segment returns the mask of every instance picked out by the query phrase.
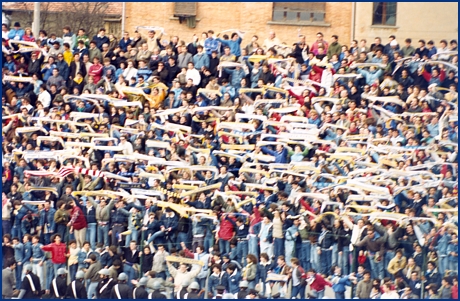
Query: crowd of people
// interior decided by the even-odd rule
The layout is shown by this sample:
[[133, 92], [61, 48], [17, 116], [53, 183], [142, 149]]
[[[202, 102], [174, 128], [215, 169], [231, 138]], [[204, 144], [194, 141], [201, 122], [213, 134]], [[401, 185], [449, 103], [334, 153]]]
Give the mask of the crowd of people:
[[353, 40], [349, 47], [335, 35], [298, 35], [298, 42], [289, 46], [272, 31], [265, 40], [254, 35], [248, 45], [242, 45], [243, 31], [204, 32], [190, 37], [165, 37], [162, 27], [139, 27], [134, 33], [124, 32], [120, 39], [102, 29], [90, 39], [83, 28], [64, 27], [61, 34], [42, 31], [36, 37], [16, 21], [12, 29], [2, 24], [2, 204], [3, 258], [2, 297], [25, 299], [50, 298], [65, 299], [262, 299], [267, 298], [458, 299], [458, 106], [458, 63], [457, 41], [412, 41], [409, 37], [400, 44], [392, 34], [386, 44], [378, 37], [372, 42]]

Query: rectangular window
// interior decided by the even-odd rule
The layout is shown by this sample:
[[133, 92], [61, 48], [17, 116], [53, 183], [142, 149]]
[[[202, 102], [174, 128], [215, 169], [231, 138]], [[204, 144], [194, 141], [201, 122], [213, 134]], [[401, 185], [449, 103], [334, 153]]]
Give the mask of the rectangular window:
[[325, 22], [325, 14], [326, 2], [274, 2], [273, 8], [273, 12], [272, 21], [293, 23], [301, 21], [302, 22]]
[[176, 2], [174, 6], [174, 16], [177, 17], [187, 17], [196, 16], [197, 14], [197, 2]]
[[397, 3], [395, 2], [374, 2], [373, 5], [373, 21], [372, 25], [395, 26], [396, 26], [396, 21]]

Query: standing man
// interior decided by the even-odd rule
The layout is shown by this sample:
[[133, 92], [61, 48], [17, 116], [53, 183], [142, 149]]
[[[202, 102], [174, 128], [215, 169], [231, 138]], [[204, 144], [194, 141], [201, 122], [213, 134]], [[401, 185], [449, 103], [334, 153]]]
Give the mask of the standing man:
[[[110, 213], [115, 204], [115, 199], [112, 199], [108, 205], [107, 203], [107, 199], [103, 197], [99, 199], [99, 205], [92, 197], [88, 197], [88, 201], [96, 208], [97, 234], [97, 242], [103, 242], [105, 246], [109, 246], [109, 237], [108, 232], [109, 234]], [[96, 197], [97, 201], [99, 197]]]
[[6, 263], [6, 268], [2, 270], [2, 299], [11, 299], [13, 295], [13, 288], [16, 287], [16, 282], [14, 272], [13, 272], [16, 268], [16, 264], [14, 260], [10, 260], [10, 261]]
[[46, 252], [51, 252], [51, 260], [53, 264], [54, 269], [54, 273], [56, 274], [58, 269], [63, 268], [65, 268], [67, 260], [66, 253], [66, 245], [65, 243], [61, 243], [62, 238], [60, 234], [56, 234], [51, 238], [54, 242], [51, 244], [44, 246], [41, 247], [42, 250]]
[[14, 252], [14, 259], [16, 263], [15, 270], [14, 268], [16, 283], [16, 287], [18, 287], [21, 285], [22, 271], [22, 267], [23, 267], [22, 263], [24, 259], [24, 245], [20, 242], [19, 238], [16, 237], [12, 239], [12, 240]]
[[89, 281], [89, 285], [87, 289], [88, 297], [88, 299], [93, 299], [93, 295], [96, 296], [96, 291], [100, 278], [98, 274], [102, 267], [101, 266], [100, 261], [97, 260], [97, 256], [93, 253], [88, 256], [88, 257], [90, 261], [90, 265], [86, 272], [85, 276], [85, 280]]
[[[41, 290], [45, 288], [44, 269], [43, 263], [45, 262], [45, 254], [43, 250], [42, 249], [43, 245], [39, 243], [39, 236], [37, 235], [32, 237], [32, 256], [31, 260], [34, 273], [34, 274], [38, 276], [41, 286]], [[40, 287], [37, 287], [37, 289], [40, 289]]]

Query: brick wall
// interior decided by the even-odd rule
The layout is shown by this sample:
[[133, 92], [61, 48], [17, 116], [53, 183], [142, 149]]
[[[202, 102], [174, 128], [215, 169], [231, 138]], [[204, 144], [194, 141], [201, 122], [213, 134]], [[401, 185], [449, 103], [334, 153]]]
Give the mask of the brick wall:
[[274, 30], [281, 41], [291, 44], [297, 41], [297, 30], [301, 27], [301, 33], [307, 36], [307, 42], [310, 44], [314, 42], [316, 33], [321, 30], [328, 41], [331, 35], [337, 34], [340, 42], [348, 45], [350, 41], [351, 29], [351, 3], [330, 2], [326, 3], [326, 21], [331, 26], [305, 26], [269, 24], [272, 17], [272, 2], [256, 3], [251, 2], [241, 3], [230, 2], [220, 3], [204, 2], [198, 3], [196, 28], [188, 28], [186, 22], [180, 24], [178, 20], [172, 20], [174, 8], [174, 3], [167, 2], [149, 3], [126, 2], [126, 21], [125, 29], [132, 34], [137, 26], [163, 26], [168, 35], [178, 35], [182, 41], [190, 42], [194, 33], [200, 36], [201, 32], [212, 29], [216, 32], [228, 29], [237, 29], [247, 32], [242, 44], [244, 47], [250, 40], [253, 34], [258, 34], [260, 44], [266, 39], [270, 30]]

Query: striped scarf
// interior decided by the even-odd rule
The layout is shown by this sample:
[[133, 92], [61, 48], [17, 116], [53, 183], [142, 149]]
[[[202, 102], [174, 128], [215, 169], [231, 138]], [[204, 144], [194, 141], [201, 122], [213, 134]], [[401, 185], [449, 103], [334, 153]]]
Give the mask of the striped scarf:
[[92, 177], [97, 177], [106, 178], [104, 173], [98, 170], [92, 170], [84, 168], [78, 167], [73, 167], [67, 166], [65, 167], [61, 167], [58, 173], [60, 177], [65, 177], [70, 174], [76, 172], [74, 173], [78, 173], [91, 176]]
[[80, 173], [86, 175], [88, 175], [94, 177], [98, 177], [105, 178], [105, 174], [102, 172], [98, 170], [92, 170], [84, 168], [79, 167], [75, 167], [74, 170], [76, 173]]

